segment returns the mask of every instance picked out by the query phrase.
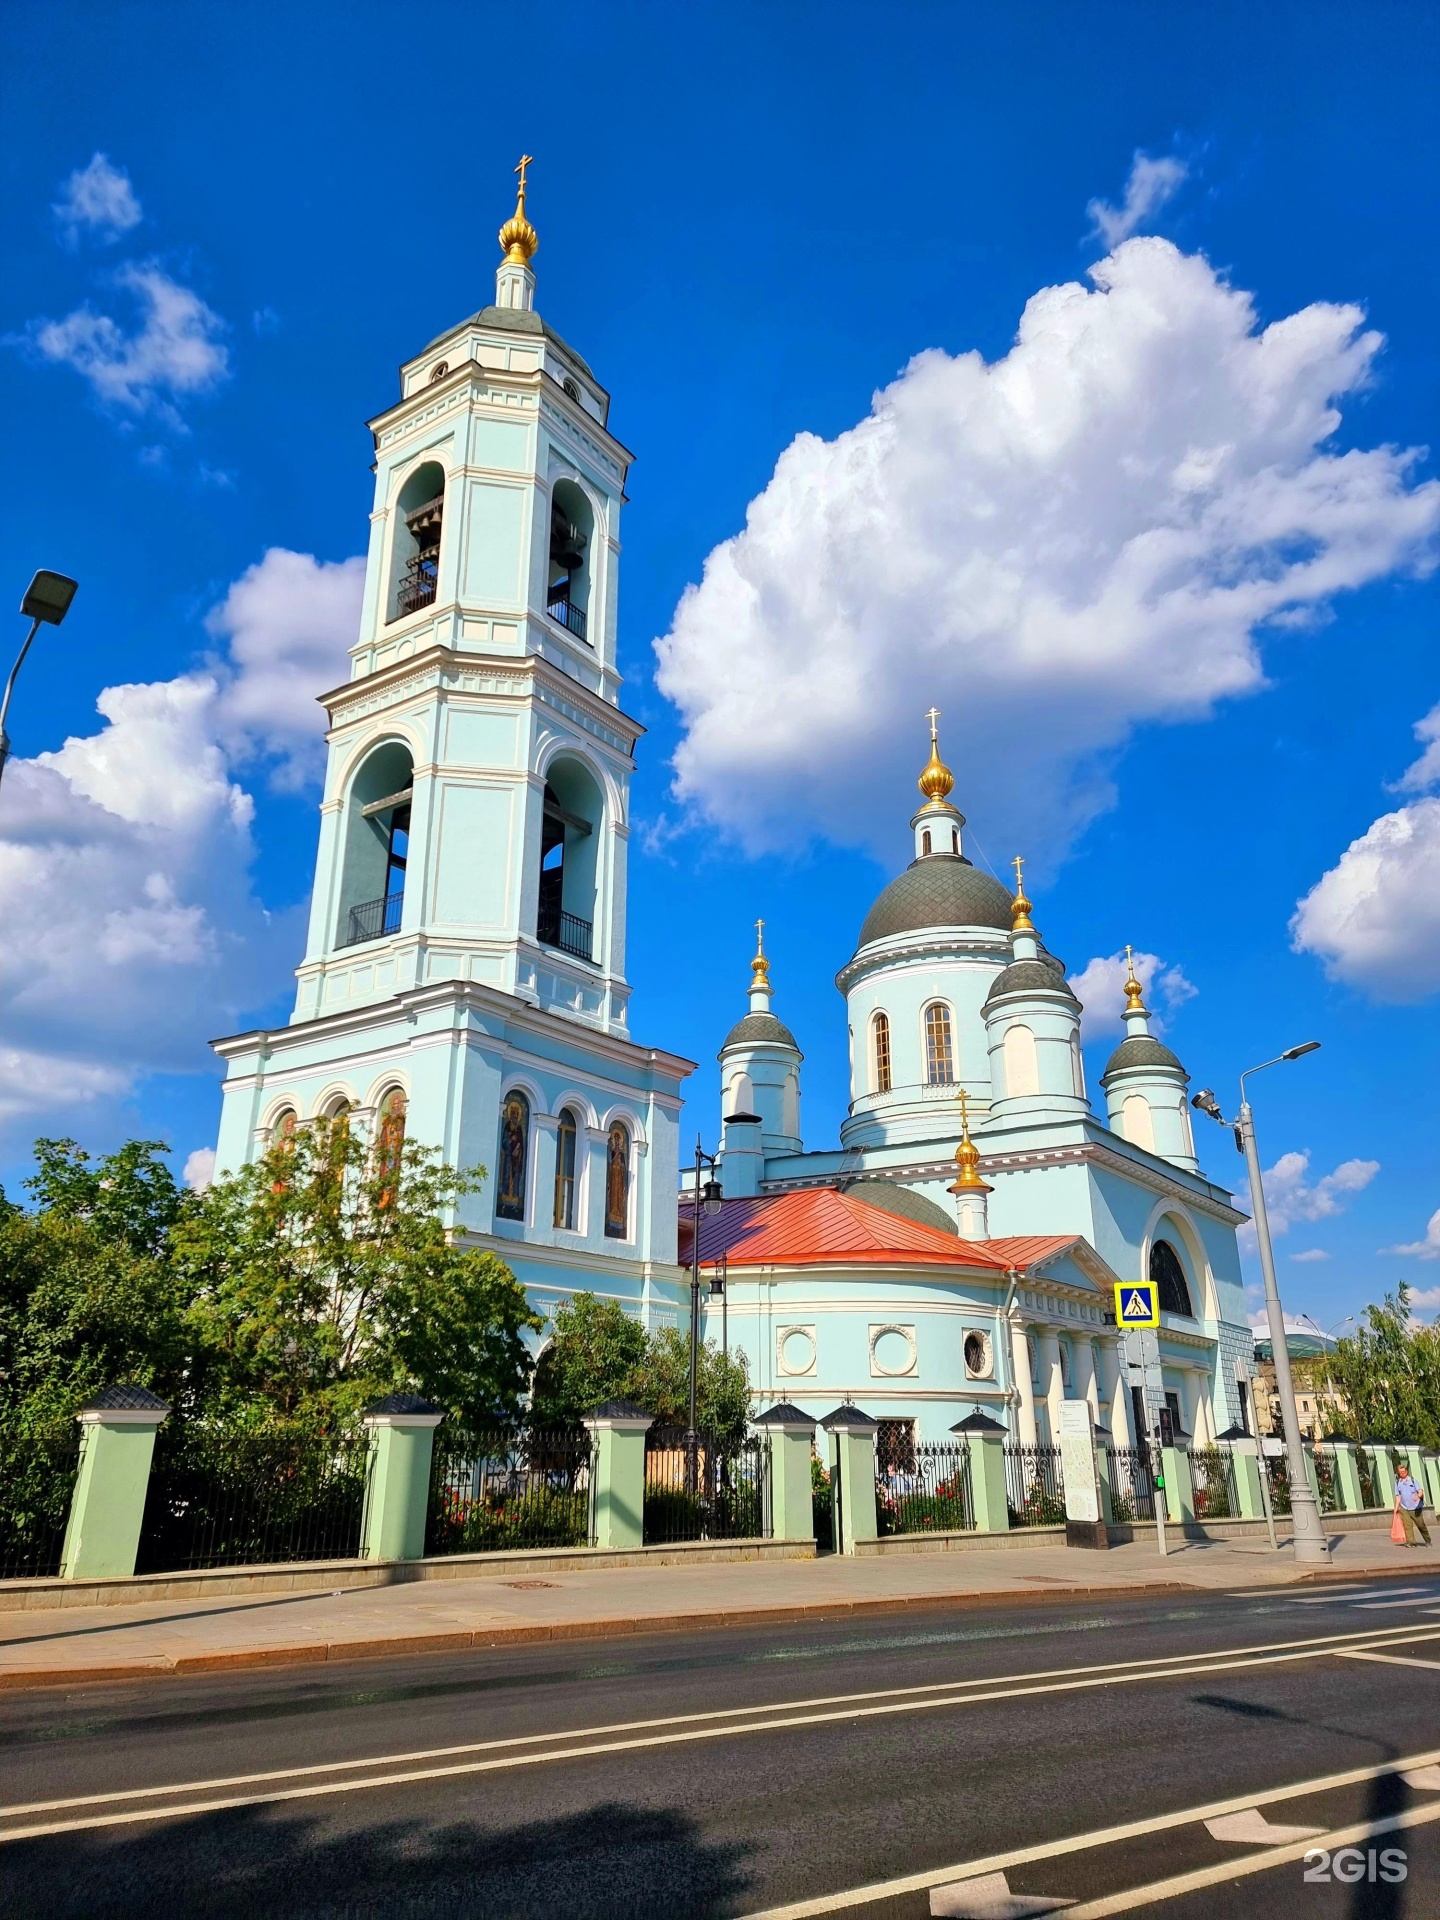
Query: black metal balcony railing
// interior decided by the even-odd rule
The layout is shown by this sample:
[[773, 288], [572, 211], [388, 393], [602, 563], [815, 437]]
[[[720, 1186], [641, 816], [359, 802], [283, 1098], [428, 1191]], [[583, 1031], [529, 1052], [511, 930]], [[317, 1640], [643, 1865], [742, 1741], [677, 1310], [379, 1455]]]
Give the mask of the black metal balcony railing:
[[404, 895], [401, 891], [351, 908], [345, 937], [339, 945], [346, 946], [391, 935], [400, 930]]
[[422, 551], [413, 556], [409, 561], [397, 595], [397, 617], [408, 615], [435, 601], [438, 583], [438, 549]]
[[593, 957], [593, 923], [565, 911], [548, 910], [542, 906], [537, 925], [537, 938], [542, 943], [589, 962]]
[[547, 604], [547, 614], [565, 627], [582, 641], [586, 639], [587, 621], [585, 611], [572, 603], [568, 597], [562, 596], [550, 598]]

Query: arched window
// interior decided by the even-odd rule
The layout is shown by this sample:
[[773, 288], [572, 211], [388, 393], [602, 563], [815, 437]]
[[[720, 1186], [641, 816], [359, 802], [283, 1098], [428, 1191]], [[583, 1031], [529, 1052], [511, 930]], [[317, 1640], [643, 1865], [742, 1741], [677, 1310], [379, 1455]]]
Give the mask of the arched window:
[[1038, 1058], [1034, 1034], [1030, 1028], [1022, 1024], [1012, 1024], [1006, 1028], [1003, 1041], [1003, 1054], [1005, 1089], [1008, 1098], [1039, 1094]]
[[502, 1104], [500, 1130], [496, 1217], [502, 1219], [524, 1222], [530, 1122], [530, 1104], [525, 1094], [517, 1089], [509, 1093]]
[[271, 1148], [283, 1148], [292, 1146], [298, 1125], [298, 1116], [295, 1109], [287, 1107], [275, 1115], [269, 1131], [268, 1143]]
[[879, 1011], [872, 1018], [872, 1035], [874, 1082], [875, 1091], [882, 1093], [890, 1091], [892, 1087], [892, 1067], [890, 1025], [887, 1013]]
[[948, 1085], [954, 1082], [954, 1068], [949, 1007], [938, 1001], [925, 1008], [924, 1023], [927, 1084], [932, 1085]]
[[1161, 1311], [1194, 1318], [1189, 1288], [1182, 1263], [1173, 1245], [1164, 1239], [1157, 1239], [1152, 1245], [1149, 1257], [1149, 1279], [1157, 1285]]
[[413, 782], [413, 760], [408, 748], [399, 741], [388, 741], [369, 754], [351, 782], [344, 817], [339, 918], [336, 933], [337, 948], [386, 937], [401, 931], [406, 876]]
[[578, 1127], [575, 1113], [567, 1107], [559, 1116], [556, 1139], [556, 1162], [553, 1223], [557, 1228], [573, 1230], [575, 1223], [576, 1158]]
[[443, 467], [428, 460], [406, 479], [397, 498], [392, 546], [390, 607], [386, 618], [392, 622], [435, 602], [437, 592], [441, 536], [444, 506], [445, 478]]
[[588, 606], [590, 592], [594, 517], [587, 497], [576, 483], [563, 479], [556, 483], [552, 497], [551, 522], [546, 610], [551, 617], [582, 641], [587, 640]]
[[1082, 1099], [1086, 1096], [1082, 1050], [1078, 1038], [1072, 1034], [1070, 1048], [1073, 1085], [1076, 1096]]
[[928, 828], [922, 831], [922, 843], [921, 848], [922, 856], [929, 856], [932, 852], [932, 837], [931, 832]]
[[1125, 1139], [1153, 1153], [1155, 1149], [1153, 1118], [1149, 1102], [1142, 1094], [1132, 1094], [1125, 1097], [1122, 1106], [1122, 1116]]
[[375, 1156], [376, 1172], [384, 1182], [379, 1195], [379, 1203], [382, 1207], [392, 1205], [396, 1196], [402, 1168], [408, 1104], [403, 1088], [388, 1089], [378, 1104], [375, 1138]]
[[586, 961], [593, 961], [598, 827], [603, 817], [603, 801], [599, 786], [587, 769], [576, 761], [562, 760], [552, 765], [544, 790], [536, 936], [540, 942]]
[[605, 1218], [604, 1236], [623, 1240], [629, 1238], [629, 1207], [631, 1176], [631, 1141], [629, 1131], [622, 1122], [616, 1121], [609, 1128], [607, 1146]]
[[958, 856], [960, 850], [959, 841], [958, 830], [952, 828], [952, 853]]

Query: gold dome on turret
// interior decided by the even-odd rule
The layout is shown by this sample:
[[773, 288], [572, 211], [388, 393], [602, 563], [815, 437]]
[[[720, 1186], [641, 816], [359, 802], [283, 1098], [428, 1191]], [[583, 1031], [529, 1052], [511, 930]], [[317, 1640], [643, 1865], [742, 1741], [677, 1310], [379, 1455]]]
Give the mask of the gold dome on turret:
[[968, 1124], [968, 1098], [962, 1090], [960, 1096], [962, 1124], [962, 1136], [955, 1153], [957, 1177], [947, 1190], [958, 1196], [967, 1193], [988, 1193], [993, 1190], [981, 1177], [979, 1170], [981, 1155], [970, 1136]]
[[538, 248], [538, 234], [526, 216], [526, 171], [534, 159], [527, 155], [521, 161], [515, 170], [519, 176], [516, 210], [499, 231], [498, 238], [508, 264], [528, 265]]
[[1132, 946], [1126, 945], [1127, 977], [1124, 986], [1126, 998], [1125, 1013], [1147, 1013], [1143, 1000], [1143, 988], [1135, 974]]
[[762, 987], [769, 991], [770, 985], [768, 966], [768, 959], [763, 950], [763, 936], [764, 920], [756, 920], [757, 942], [756, 954], [751, 963], [752, 981], [752, 988]]
[[1025, 894], [1023, 883], [1024, 857], [1017, 855], [1012, 863], [1016, 873], [1016, 890], [1012, 905], [1012, 932], [1035, 932], [1030, 916], [1032, 904]]
[[927, 802], [932, 805], [945, 802], [955, 785], [954, 776], [939, 756], [937, 726], [939, 710], [932, 708], [927, 715], [930, 723], [930, 757], [918, 780], [918, 785]]

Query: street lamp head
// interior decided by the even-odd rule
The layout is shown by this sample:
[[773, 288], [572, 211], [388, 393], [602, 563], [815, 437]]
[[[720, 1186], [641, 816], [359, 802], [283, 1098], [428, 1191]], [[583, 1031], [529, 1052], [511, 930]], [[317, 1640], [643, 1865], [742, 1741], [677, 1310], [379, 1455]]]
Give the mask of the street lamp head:
[[1311, 1040], [1285, 1051], [1281, 1056], [1282, 1061], [1291, 1061], [1310, 1053], [1319, 1049], [1321, 1045], [1319, 1041]]
[[1221, 1124], [1225, 1124], [1225, 1118], [1212, 1089], [1203, 1088], [1192, 1097], [1191, 1105], [1196, 1109], [1203, 1112]]
[[21, 612], [26, 617], [58, 626], [63, 621], [77, 590], [77, 581], [48, 569], [36, 572], [22, 601]]
[[701, 1190], [701, 1196], [704, 1212], [710, 1217], [720, 1212], [723, 1201], [723, 1193], [720, 1183], [712, 1176], [704, 1184]]

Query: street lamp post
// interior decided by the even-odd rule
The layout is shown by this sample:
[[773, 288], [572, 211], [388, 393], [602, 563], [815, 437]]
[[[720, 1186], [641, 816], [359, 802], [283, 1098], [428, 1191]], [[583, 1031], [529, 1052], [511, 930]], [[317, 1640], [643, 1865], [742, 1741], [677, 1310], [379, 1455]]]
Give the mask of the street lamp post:
[[[1241, 1103], [1234, 1130], [1238, 1147], [1246, 1159], [1255, 1229], [1265, 1289], [1266, 1308], [1285, 1435], [1295, 1556], [1298, 1562], [1329, 1563], [1330, 1553], [1315, 1496], [1306, 1470], [1267, 1215], [1253, 1114], [1245, 1091], [1246, 1078], [1276, 1064], [1292, 1061], [1319, 1048], [1319, 1041], [1311, 1041], [1287, 1050], [1272, 1060], [1245, 1071], [1240, 1078]], [[1227, 1125], [1213, 1093], [1206, 1088], [1195, 1095], [1191, 1104]]]
[[[716, 1176], [717, 1156], [705, 1153], [698, 1136], [695, 1150], [689, 1358], [689, 1382], [687, 1448], [687, 1492], [693, 1496], [696, 1492], [698, 1431], [697, 1422], [698, 1360], [700, 1311], [701, 1213], [712, 1216], [719, 1212], [723, 1199], [722, 1189]], [[702, 1183], [702, 1175], [708, 1167], [711, 1176]]]
[[0, 779], [9, 753], [10, 742], [5, 725], [16, 680], [40, 625], [46, 623], [58, 626], [63, 621], [77, 589], [77, 583], [68, 577], [48, 570], [40, 570], [35, 573], [22, 601], [22, 616], [30, 618], [31, 626], [12, 668], [0, 701]]

